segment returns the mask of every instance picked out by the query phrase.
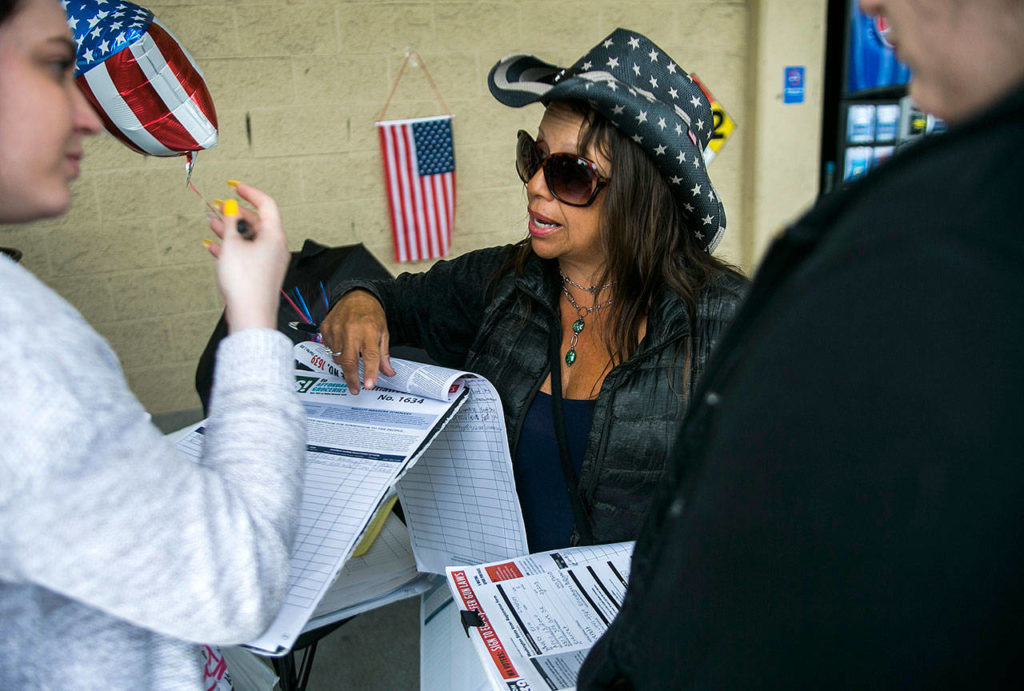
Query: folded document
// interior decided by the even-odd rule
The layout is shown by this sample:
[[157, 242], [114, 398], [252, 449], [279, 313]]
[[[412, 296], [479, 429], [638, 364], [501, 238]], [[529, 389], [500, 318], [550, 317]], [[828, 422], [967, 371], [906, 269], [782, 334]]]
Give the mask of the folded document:
[[[262, 654], [283, 655], [291, 649], [379, 511], [397, 489], [403, 503], [417, 565], [423, 570], [443, 573], [444, 565], [477, 563], [527, 551], [522, 519], [516, 497], [501, 408], [491, 384], [469, 373], [393, 359], [396, 377], [379, 376], [377, 388], [351, 395], [324, 345], [302, 342], [295, 347], [296, 359], [310, 370], [296, 370], [296, 386], [307, 413], [307, 451], [305, 485], [286, 601], [273, 624], [264, 634], [246, 646]], [[200, 456], [205, 429], [204, 420], [177, 442], [179, 448], [195, 458]], [[501, 523], [501, 531], [481, 532], [485, 513]], [[316, 618], [326, 624], [322, 610]]]

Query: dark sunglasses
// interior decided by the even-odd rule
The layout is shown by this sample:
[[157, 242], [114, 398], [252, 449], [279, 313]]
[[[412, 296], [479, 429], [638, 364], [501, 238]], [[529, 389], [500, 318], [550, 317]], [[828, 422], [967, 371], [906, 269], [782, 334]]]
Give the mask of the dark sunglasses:
[[560, 201], [571, 206], [584, 207], [591, 205], [602, 188], [611, 181], [598, 173], [596, 164], [588, 159], [569, 153], [554, 153], [544, 156], [540, 151], [536, 142], [527, 132], [520, 130], [518, 134], [516, 157], [517, 172], [524, 183], [528, 183], [534, 176], [538, 169], [543, 169], [544, 179], [551, 194]]

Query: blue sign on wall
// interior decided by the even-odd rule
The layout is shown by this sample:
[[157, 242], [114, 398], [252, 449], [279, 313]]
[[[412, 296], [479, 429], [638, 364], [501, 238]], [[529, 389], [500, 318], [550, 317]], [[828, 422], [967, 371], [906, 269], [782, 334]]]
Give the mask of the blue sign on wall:
[[804, 102], [805, 86], [805, 66], [789, 66], [784, 68], [784, 81], [783, 102], [786, 104], [798, 104]]

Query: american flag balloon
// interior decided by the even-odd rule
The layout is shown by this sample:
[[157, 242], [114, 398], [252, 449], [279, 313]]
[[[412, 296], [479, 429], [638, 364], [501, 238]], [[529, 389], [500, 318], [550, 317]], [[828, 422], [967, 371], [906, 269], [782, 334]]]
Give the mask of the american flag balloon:
[[217, 120], [214, 105], [200, 69], [174, 36], [145, 8], [118, 0], [62, 0], [77, 48], [75, 81], [99, 114], [108, 132], [134, 150], [156, 156], [177, 156], [209, 148], [217, 144]]

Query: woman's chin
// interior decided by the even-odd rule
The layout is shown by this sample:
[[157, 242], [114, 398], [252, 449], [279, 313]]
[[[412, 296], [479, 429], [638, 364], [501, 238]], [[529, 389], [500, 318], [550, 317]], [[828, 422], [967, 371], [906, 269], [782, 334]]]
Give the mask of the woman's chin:
[[531, 233], [530, 240], [531, 248], [536, 255], [543, 259], [550, 259], [557, 258], [560, 254], [557, 250], [555, 244], [551, 242], [549, 235], [542, 236], [538, 236]]
[[65, 187], [60, 190], [57, 190], [39, 205], [39, 214], [38, 218], [42, 219], [47, 218], [52, 218], [64, 215], [70, 209], [72, 202], [72, 195], [69, 188]]
[[34, 222], [61, 216], [67, 212], [71, 204], [71, 195], [65, 188], [64, 192], [45, 196], [36, 195], [30, 199], [22, 198], [21, 202], [8, 205], [0, 211], [0, 223], [9, 224]]

